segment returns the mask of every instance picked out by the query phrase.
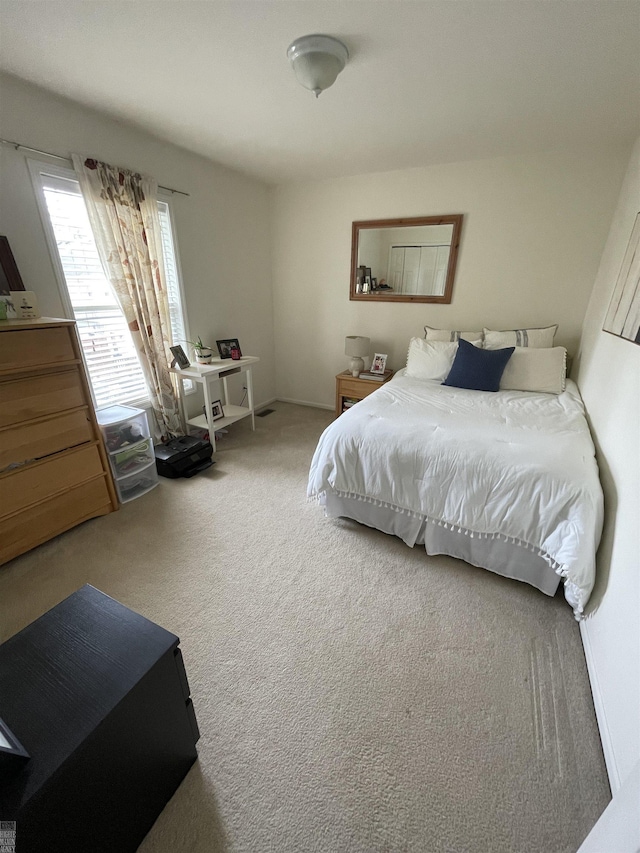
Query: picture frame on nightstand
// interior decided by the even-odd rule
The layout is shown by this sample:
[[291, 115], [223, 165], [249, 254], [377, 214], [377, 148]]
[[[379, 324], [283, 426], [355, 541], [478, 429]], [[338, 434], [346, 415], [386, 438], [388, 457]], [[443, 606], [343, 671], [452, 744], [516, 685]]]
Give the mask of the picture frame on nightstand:
[[374, 353], [374, 355], [370, 369], [369, 373], [380, 375], [384, 375], [385, 373], [387, 358], [388, 358], [387, 354]]

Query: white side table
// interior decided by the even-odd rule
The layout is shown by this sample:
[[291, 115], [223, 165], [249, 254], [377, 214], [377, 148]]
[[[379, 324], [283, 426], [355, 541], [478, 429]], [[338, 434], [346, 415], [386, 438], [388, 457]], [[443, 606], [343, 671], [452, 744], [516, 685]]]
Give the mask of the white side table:
[[[238, 360], [226, 359], [215, 359], [208, 365], [193, 365], [184, 369], [171, 367], [171, 372], [177, 375], [180, 381], [180, 396], [183, 416], [186, 424], [201, 429], [207, 429], [215, 453], [215, 431], [223, 428], [247, 416], [251, 416], [253, 430], [255, 430], [255, 420], [252, 375], [252, 366], [260, 361], [259, 357], [246, 356]], [[205, 414], [189, 418], [187, 415], [184, 383], [187, 379], [202, 385], [204, 394]], [[236, 406], [228, 403], [227, 377], [246, 373], [247, 396], [248, 406]], [[223, 407], [224, 417], [213, 421], [212, 416], [212, 402], [220, 398], [219, 391], [212, 390], [212, 384], [221, 381], [223, 388]]]

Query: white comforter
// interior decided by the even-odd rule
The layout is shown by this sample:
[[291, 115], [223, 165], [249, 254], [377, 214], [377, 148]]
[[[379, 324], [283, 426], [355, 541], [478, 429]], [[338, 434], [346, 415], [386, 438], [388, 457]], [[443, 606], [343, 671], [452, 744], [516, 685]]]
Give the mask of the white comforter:
[[564, 578], [577, 618], [583, 612], [594, 583], [596, 552], [602, 529], [603, 501], [593, 446], [577, 387], [570, 379], [562, 395], [512, 391], [489, 393], [446, 387], [438, 383], [408, 378], [403, 372], [335, 420], [321, 436], [311, 464], [307, 494], [314, 499], [328, 492], [377, 503], [471, 535], [506, 539], [538, 553]]

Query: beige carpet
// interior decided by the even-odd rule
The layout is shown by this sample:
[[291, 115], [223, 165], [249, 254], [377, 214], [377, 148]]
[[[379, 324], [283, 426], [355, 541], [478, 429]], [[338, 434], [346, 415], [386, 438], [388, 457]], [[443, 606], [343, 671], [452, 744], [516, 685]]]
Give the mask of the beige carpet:
[[92, 521], [0, 569], [0, 625], [5, 639], [87, 581], [180, 636], [201, 733], [200, 758], [141, 846], [142, 853], [257, 853], [446, 851], [450, 853], [574, 853], [608, 802], [609, 793], [577, 623], [565, 602], [446, 557], [431, 558], [395, 539], [347, 521], [326, 521], [320, 508], [304, 499], [308, 464], [318, 436], [331, 417], [329, 412], [275, 403], [276, 412], [257, 421], [255, 434], [246, 421], [235, 425], [219, 445], [216, 466], [193, 480], [163, 481], [153, 492], [106, 518]]

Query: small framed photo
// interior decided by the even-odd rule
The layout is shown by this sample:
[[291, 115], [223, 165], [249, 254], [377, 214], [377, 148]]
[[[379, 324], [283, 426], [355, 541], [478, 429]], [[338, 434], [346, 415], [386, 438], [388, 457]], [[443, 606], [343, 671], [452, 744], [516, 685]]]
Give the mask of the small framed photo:
[[190, 367], [190, 362], [182, 347], [179, 345], [171, 346], [170, 349], [174, 357], [174, 362], [173, 360], [172, 365], [177, 364], [180, 369], [184, 369]]
[[[212, 402], [212, 420], [215, 421], [223, 418], [224, 416], [223, 406], [221, 400], [217, 400]], [[203, 411], [204, 413], [204, 406]]]
[[387, 358], [387, 354], [375, 353], [372, 362], [371, 367], [369, 373], [375, 374], [384, 375], [386, 367]]
[[231, 358], [238, 361], [242, 356], [240, 345], [238, 339], [224, 339], [222, 340], [217, 340], [216, 342], [221, 359]]

